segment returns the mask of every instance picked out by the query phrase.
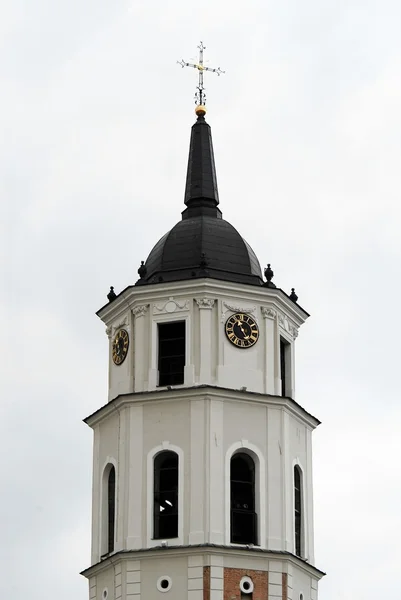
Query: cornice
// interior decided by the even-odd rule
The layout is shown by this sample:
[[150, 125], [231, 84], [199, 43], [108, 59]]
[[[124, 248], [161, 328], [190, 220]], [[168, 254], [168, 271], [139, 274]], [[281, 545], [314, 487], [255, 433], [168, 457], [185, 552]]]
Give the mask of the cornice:
[[238, 302], [243, 301], [274, 307], [280, 311], [284, 311], [299, 327], [310, 315], [300, 306], [291, 301], [286, 293], [279, 288], [258, 287], [247, 284], [240, 284], [205, 278], [192, 281], [162, 283], [143, 286], [130, 286], [121, 292], [114, 301], [103, 306], [96, 314], [108, 325], [128, 308], [132, 310], [138, 305], [144, 305], [153, 302], [159, 302], [172, 296], [177, 299], [190, 296], [199, 297], [204, 295], [215, 296], [222, 300], [230, 300], [234, 297]]
[[80, 574], [88, 578], [95, 576], [119, 562], [131, 560], [151, 559], [160, 560], [161, 554], [168, 555], [169, 559], [189, 555], [213, 555], [261, 558], [264, 557], [270, 560], [288, 562], [301, 569], [306, 573], [320, 580], [326, 573], [302, 559], [287, 551], [275, 551], [252, 546], [246, 546], [242, 547], [211, 544], [201, 544], [199, 545], [193, 545], [143, 548], [136, 550], [124, 550], [116, 552], [97, 563], [82, 571]]
[[308, 412], [292, 398], [265, 394], [256, 392], [236, 390], [210, 385], [200, 385], [198, 386], [177, 388], [172, 390], [164, 389], [159, 389], [151, 391], [139, 392], [119, 395], [115, 398], [84, 419], [85, 423], [92, 428], [107, 418], [111, 414], [132, 405], [173, 401], [186, 401], [194, 399], [204, 399], [208, 398], [219, 399], [234, 402], [246, 402], [260, 404], [271, 407], [282, 408], [299, 419], [313, 431], [321, 422], [314, 416]]

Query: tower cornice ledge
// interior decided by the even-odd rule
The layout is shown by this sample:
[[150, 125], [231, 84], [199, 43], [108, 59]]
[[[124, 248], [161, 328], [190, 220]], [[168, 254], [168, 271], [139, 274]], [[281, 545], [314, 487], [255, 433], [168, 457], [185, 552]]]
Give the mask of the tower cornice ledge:
[[239, 557], [250, 556], [261, 559], [265, 559], [275, 561], [286, 561], [300, 568], [306, 573], [315, 577], [320, 580], [326, 573], [302, 559], [287, 551], [274, 551], [253, 546], [236, 546], [218, 545], [210, 544], [189, 545], [164, 547], [143, 548], [136, 550], [125, 550], [113, 553], [97, 563], [82, 571], [81, 574], [87, 578], [93, 577], [118, 562], [132, 560], [139, 560], [142, 558], [159, 560], [162, 554], [170, 556], [169, 558], [186, 556], [190, 553], [191, 556], [200, 555], [210, 555], [235, 556]]
[[248, 284], [240, 284], [209, 278], [202, 279], [152, 284], [144, 286], [128, 286], [112, 302], [108, 303], [98, 310], [96, 314], [107, 325], [126, 311], [128, 306], [132, 311], [138, 305], [144, 305], [160, 300], [160, 297], [175, 297], [188, 296], [199, 297], [203, 295], [224, 299], [234, 297], [262, 304], [275, 305], [292, 317], [298, 326], [304, 323], [310, 314], [298, 304], [293, 302], [285, 292], [279, 288], [258, 287]]
[[83, 420], [86, 424], [93, 427], [105, 419], [112, 413], [128, 406], [140, 403], [145, 404], [149, 402], [188, 401], [205, 398], [221, 399], [227, 402], [245, 402], [261, 404], [272, 407], [282, 408], [299, 419], [312, 430], [322, 423], [292, 398], [247, 391], [237, 390], [209, 385], [199, 385], [172, 389], [160, 389], [119, 395]]

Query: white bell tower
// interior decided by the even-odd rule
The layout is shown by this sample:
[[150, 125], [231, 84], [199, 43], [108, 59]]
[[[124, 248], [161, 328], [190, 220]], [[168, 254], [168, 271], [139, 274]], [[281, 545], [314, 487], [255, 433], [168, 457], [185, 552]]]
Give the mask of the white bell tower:
[[140, 279], [117, 296], [111, 289], [108, 303], [98, 311], [110, 341], [108, 402], [85, 420], [94, 431], [92, 545], [91, 566], [83, 572], [89, 582], [89, 600], [317, 600], [317, 584], [323, 573], [314, 566], [312, 458], [312, 431], [320, 422], [295, 401], [295, 343], [299, 329], [309, 315], [299, 306], [294, 290], [288, 295], [274, 285], [271, 267], [266, 268], [264, 281], [256, 255], [232, 225], [221, 218], [210, 128], [204, 117], [205, 111], [198, 107], [196, 123], [192, 126], [184, 209], [181, 220], [158, 242], [138, 271]]

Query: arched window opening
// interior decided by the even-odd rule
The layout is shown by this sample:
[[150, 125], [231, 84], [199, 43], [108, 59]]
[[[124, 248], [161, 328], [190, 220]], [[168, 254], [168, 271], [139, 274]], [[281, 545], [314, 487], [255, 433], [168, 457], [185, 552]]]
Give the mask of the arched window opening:
[[155, 457], [154, 464], [154, 530], [153, 535], [154, 539], [166, 539], [178, 537], [178, 465], [179, 459], [177, 453], [170, 451], [165, 451], [160, 453]]
[[302, 527], [302, 474], [301, 470], [298, 466], [294, 466], [294, 509], [295, 531], [295, 555], [302, 557], [302, 538], [303, 534]]
[[255, 509], [255, 464], [252, 458], [246, 453], [237, 453], [232, 456], [230, 465], [231, 527], [230, 537], [231, 543], [244, 544], [257, 544], [257, 515]]
[[114, 466], [111, 466], [108, 477], [108, 488], [107, 492], [108, 504], [108, 520], [107, 535], [108, 543], [107, 548], [108, 553], [113, 552], [114, 550], [115, 526], [115, 470]]

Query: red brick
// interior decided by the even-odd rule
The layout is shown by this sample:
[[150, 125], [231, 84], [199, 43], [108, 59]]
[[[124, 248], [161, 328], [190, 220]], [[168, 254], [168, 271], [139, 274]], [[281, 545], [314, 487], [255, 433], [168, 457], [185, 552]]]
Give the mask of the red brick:
[[287, 573], [282, 573], [282, 599], [284, 600], [288, 600], [288, 577]]
[[203, 600], [210, 600], [210, 567], [204, 567], [203, 574]]
[[262, 571], [245, 569], [240, 569], [224, 568], [224, 600], [241, 600], [240, 582], [243, 576], [247, 576], [251, 578], [254, 584], [254, 590], [252, 596], [252, 600], [268, 600], [268, 574], [266, 571]]

